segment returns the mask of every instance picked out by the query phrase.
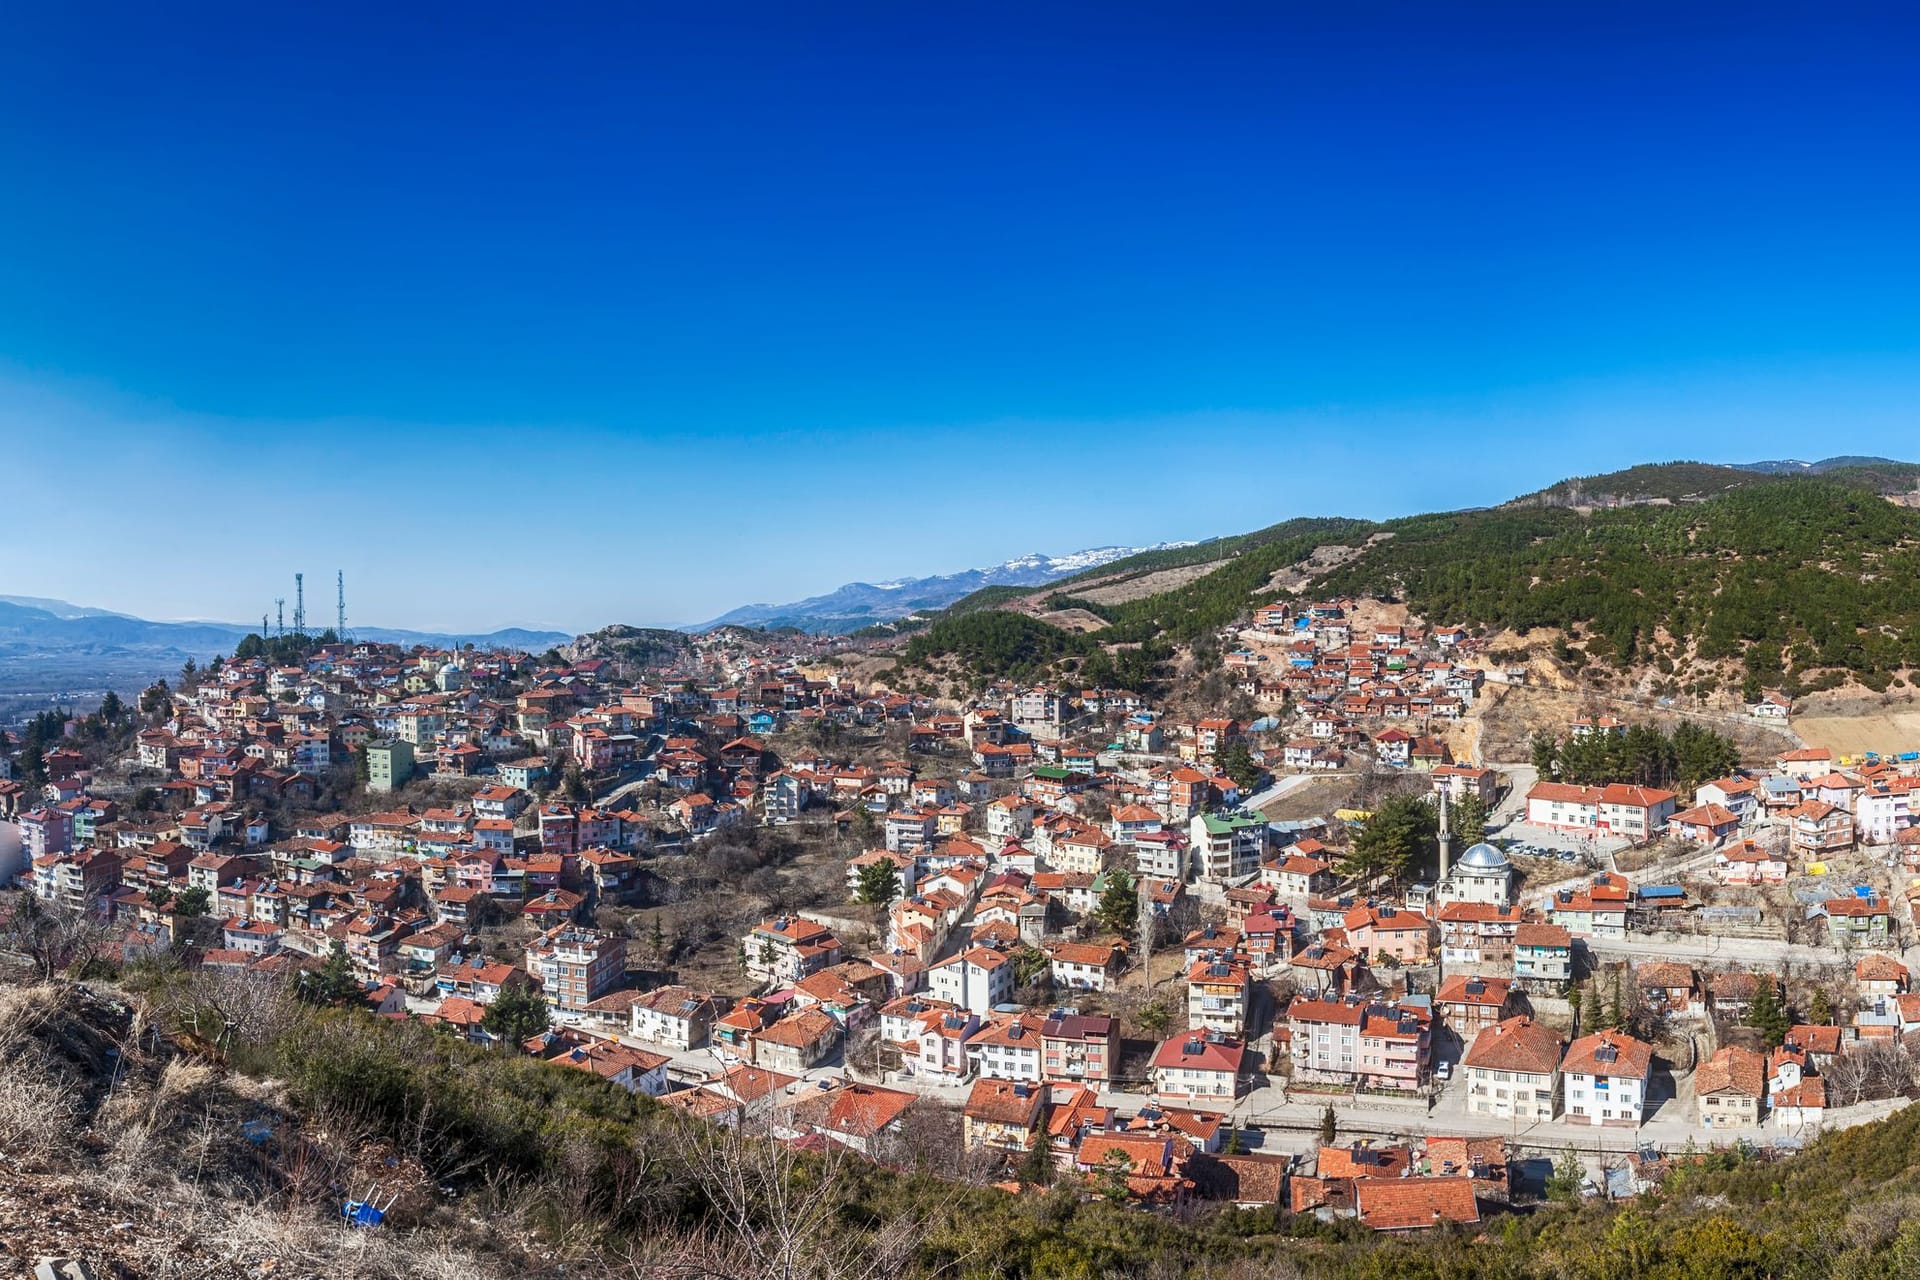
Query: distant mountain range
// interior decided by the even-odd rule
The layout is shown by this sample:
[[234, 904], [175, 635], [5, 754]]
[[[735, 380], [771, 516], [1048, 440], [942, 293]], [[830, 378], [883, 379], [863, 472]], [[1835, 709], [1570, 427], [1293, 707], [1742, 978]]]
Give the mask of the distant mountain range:
[[1060, 556], [1030, 553], [994, 566], [929, 577], [874, 583], [854, 582], [829, 593], [786, 604], [749, 604], [687, 630], [702, 632], [729, 625], [771, 629], [791, 627], [818, 634], [845, 634], [877, 623], [893, 621], [920, 612], [941, 609], [987, 586], [1039, 586], [1145, 552], [1194, 545], [1189, 542], [1168, 542], [1149, 547], [1099, 547]]
[[1735, 469], [1770, 474], [1819, 474], [1840, 468], [1899, 466], [1907, 465], [1892, 459], [1869, 456], [1836, 456], [1809, 463], [1804, 461], [1789, 459], [1727, 464]]
[[[243, 637], [259, 627], [212, 621], [160, 622], [49, 598], [0, 595], [0, 692], [29, 689], [46, 692], [70, 688], [106, 688], [173, 673], [190, 657], [198, 663], [231, 651]], [[453, 634], [358, 626], [351, 632], [356, 639], [411, 645], [451, 646], [472, 643], [481, 648], [512, 648], [539, 651], [571, 641], [569, 633], [512, 628], [486, 633]]]
[[[0, 644], [33, 643], [54, 646], [118, 646], [163, 649], [186, 656], [201, 656], [196, 651], [204, 648], [208, 658], [260, 628], [256, 625], [206, 621], [162, 622], [142, 619], [132, 615], [48, 598], [0, 595]], [[486, 633], [447, 633], [373, 627], [354, 627], [351, 635], [360, 640], [407, 645], [453, 646], [470, 643], [483, 648], [545, 648], [571, 640], [571, 633], [510, 627]]]

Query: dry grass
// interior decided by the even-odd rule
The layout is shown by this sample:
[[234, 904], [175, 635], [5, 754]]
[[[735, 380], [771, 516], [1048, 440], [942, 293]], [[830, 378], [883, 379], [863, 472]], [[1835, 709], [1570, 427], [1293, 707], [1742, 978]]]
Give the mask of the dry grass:
[[1084, 609], [1072, 608], [1061, 610], [1051, 610], [1040, 616], [1049, 624], [1074, 633], [1087, 634], [1106, 628], [1109, 624], [1097, 615]]
[[1220, 568], [1227, 561], [1223, 559], [1198, 564], [1181, 566], [1155, 571], [1130, 579], [1109, 580], [1084, 588], [1067, 588], [1066, 594], [1098, 604], [1116, 605], [1150, 597], [1180, 588]]
[[1920, 699], [1911, 694], [1884, 696], [1854, 690], [1808, 695], [1798, 701], [1790, 726], [1809, 745], [1826, 747], [1839, 755], [1853, 755], [1870, 750], [1884, 754], [1920, 749]]

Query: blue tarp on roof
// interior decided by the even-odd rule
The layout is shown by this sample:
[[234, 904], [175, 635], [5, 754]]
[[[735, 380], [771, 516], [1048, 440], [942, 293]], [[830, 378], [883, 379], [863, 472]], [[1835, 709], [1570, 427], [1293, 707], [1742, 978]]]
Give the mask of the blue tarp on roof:
[[1646, 899], [1672, 899], [1684, 897], [1685, 893], [1682, 887], [1677, 885], [1650, 885], [1640, 887], [1637, 892], [1639, 897]]

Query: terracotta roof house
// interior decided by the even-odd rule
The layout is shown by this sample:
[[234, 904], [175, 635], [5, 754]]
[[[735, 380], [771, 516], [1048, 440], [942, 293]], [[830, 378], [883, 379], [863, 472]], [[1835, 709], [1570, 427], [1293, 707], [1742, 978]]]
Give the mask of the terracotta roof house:
[[1244, 1057], [1244, 1048], [1240, 1041], [1226, 1036], [1186, 1033], [1169, 1039], [1160, 1046], [1152, 1062], [1153, 1091], [1160, 1097], [1230, 1099], [1236, 1095]]
[[1728, 1045], [1720, 1048], [1697, 1069], [1694, 1082], [1697, 1109], [1702, 1124], [1716, 1130], [1757, 1127], [1762, 1121], [1768, 1094], [1766, 1060], [1762, 1054], [1740, 1046]]
[[795, 1098], [790, 1111], [793, 1122], [866, 1154], [872, 1155], [881, 1136], [896, 1127], [907, 1110], [918, 1099], [916, 1094], [859, 1083], [825, 1083]]
[[968, 1147], [989, 1147], [1024, 1152], [1031, 1147], [1043, 1126], [1048, 1090], [1044, 1085], [1001, 1079], [981, 1078], [976, 1080], [962, 1109], [963, 1137]]
[[1479, 1032], [1462, 1059], [1462, 1071], [1466, 1081], [1469, 1113], [1534, 1121], [1552, 1120], [1561, 1101], [1561, 1067], [1564, 1045], [1557, 1033], [1525, 1016], [1507, 1019]]
[[1447, 1177], [1382, 1179], [1374, 1178], [1356, 1179], [1353, 1185], [1357, 1218], [1364, 1224], [1377, 1231], [1400, 1231], [1432, 1228], [1448, 1222], [1473, 1225], [1481, 1220], [1471, 1177]]
[[1571, 1123], [1638, 1126], [1643, 1116], [1652, 1062], [1652, 1047], [1620, 1031], [1609, 1030], [1574, 1041], [1561, 1065], [1565, 1084], [1565, 1114]]

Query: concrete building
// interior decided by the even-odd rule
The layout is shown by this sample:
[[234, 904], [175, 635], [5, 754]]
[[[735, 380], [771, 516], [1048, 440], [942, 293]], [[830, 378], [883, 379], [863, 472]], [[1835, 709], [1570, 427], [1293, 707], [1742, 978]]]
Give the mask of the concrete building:
[[1479, 1032], [1462, 1059], [1462, 1072], [1466, 1082], [1469, 1113], [1526, 1122], [1552, 1121], [1561, 1103], [1563, 1043], [1555, 1032], [1522, 1015], [1504, 1020]]
[[403, 740], [393, 739], [376, 742], [369, 742], [365, 748], [368, 774], [367, 787], [369, 792], [384, 793], [393, 791], [404, 785], [413, 775], [415, 758], [413, 745]]

